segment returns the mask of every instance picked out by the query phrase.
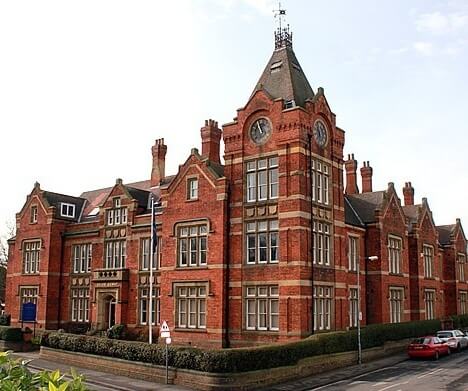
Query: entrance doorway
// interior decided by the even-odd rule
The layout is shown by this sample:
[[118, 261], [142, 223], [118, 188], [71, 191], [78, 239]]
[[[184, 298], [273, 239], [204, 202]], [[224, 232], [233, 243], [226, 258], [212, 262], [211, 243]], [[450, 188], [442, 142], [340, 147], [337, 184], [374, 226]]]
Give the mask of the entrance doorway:
[[108, 329], [115, 325], [116, 311], [116, 301], [114, 297], [110, 296], [106, 299], [105, 303], [106, 311], [106, 318], [105, 322]]

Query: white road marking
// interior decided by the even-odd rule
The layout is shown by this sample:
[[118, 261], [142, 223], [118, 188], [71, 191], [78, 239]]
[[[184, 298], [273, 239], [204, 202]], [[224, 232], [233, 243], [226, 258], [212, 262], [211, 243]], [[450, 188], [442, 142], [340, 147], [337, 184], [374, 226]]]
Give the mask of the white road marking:
[[382, 384], [386, 384], [386, 382], [384, 381], [380, 382], [377, 383], [372, 385], [372, 387], [376, 387], [382, 385]]
[[429, 372], [428, 372], [419, 376], [417, 376], [417, 379], [420, 379], [425, 377], [429, 375], [431, 375], [437, 372], [441, 371], [446, 368], [440, 368], [433, 371]]
[[398, 383], [391, 385], [390, 385], [379, 390], [379, 391], [383, 391], [397, 386], [404, 385], [409, 383], [409, 381], [405, 381], [407, 382]]

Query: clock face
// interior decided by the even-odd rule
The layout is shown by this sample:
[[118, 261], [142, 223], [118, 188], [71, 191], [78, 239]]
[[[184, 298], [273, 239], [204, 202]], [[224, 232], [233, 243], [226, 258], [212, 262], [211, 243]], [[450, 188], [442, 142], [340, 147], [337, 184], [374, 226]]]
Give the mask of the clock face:
[[266, 118], [259, 118], [251, 125], [250, 130], [250, 136], [253, 141], [257, 144], [262, 144], [268, 139], [271, 134], [271, 125], [270, 121]]
[[314, 137], [319, 147], [323, 148], [327, 143], [327, 137], [328, 139], [327, 130], [325, 125], [321, 120], [317, 120], [315, 123], [314, 127], [313, 132]]

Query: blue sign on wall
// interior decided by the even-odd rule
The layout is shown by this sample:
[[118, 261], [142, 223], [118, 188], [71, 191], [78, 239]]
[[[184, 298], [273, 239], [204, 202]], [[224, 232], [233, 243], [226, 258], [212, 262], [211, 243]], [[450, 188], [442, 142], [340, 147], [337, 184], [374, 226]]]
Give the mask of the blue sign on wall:
[[37, 311], [36, 304], [31, 302], [26, 302], [28, 303], [23, 303], [22, 308], [22, 321], [25, 322], [35, 322], [36, 320], [36, 313]]

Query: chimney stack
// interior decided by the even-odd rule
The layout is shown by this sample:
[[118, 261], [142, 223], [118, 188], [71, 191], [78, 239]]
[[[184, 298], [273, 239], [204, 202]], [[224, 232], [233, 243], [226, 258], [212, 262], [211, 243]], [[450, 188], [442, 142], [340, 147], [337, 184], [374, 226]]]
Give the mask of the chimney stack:
[[152, 160], [151, 183], [151, 187], [155, 187], [159, 185], [161, 181], [165, 176], [165, 158], [167, 151], [167, 147], [164, 143], [164, 139], [163, 138], [155, 140], [155, 145], [151, 147], [153, 160]]
[[220, 163], [220, 147], [221, 131], [218, 127], [218, 123], [210, 118], [209, 120], [205, 120], [205, 126], [201, 128], [202, 148], [202, 157], [208, 158], [208, 160], [218, 163]]
[[414, 189], [411, 184], [411, 182], [407, 182], [406, 181], [405, 186], [403, 189], [404, 200], [404, 204], [405, 206], [410, 205], [414, 205]]
[[354, 154], [349, 155], [348, 153], [348, 159], [345, 163], [346, 177], [346, 186], [345, 193], [348, 194], [359, 194], [359, 190], [357, 184], [357, 177], [356, 173], [357, 171], [357, 162], [354, 158]]
[[363, 163], [363, 167], [360, 168], [362, 183], [362, 191], [363, 193], [372, 192], [372, 180], [373, 170], [369, 163], [369, 161], [364, 161]]

